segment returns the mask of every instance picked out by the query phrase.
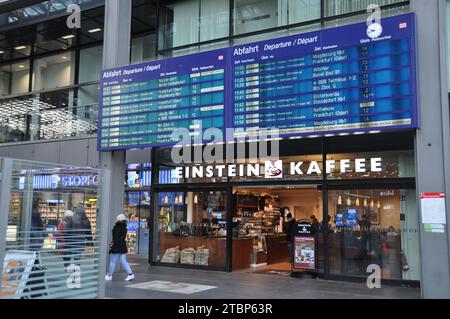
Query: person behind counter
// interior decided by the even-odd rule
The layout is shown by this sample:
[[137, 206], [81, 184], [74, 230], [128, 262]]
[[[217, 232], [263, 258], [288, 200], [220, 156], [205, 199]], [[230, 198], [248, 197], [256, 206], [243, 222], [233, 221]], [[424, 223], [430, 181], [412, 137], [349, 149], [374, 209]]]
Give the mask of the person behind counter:
[[286, 216], [286, 220], [283, 226], [285, 232], [287, 236], [287, 239], [289, 248], [290, 250], [292, 246], [292, 242], [293, 232], [296, 221], [293, 217], [291, 213], [288, 213]]
[[315, 215], [311, 215], [310, 217], [311, 221], [311, 228], [312, 234], [316, 234], [319, 233], [320, 229], [320, 223], [317, 219]]

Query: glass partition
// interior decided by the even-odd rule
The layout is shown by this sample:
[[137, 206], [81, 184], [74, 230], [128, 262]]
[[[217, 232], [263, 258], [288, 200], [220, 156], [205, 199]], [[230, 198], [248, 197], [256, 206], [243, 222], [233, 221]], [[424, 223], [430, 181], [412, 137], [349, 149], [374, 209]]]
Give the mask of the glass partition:
[[104, 272], [100, 268], [101, 218], [100, 211], [102, 197], [104, 171], [85, 167], [72, 167], [6, 159], [12, 168], [0, 173], [11, 178], [11, 190], [0, 190], [10, 194], [6, 240], [6, 248], [4, 255], [1, 285], [0, 299], [28, 299], [95, 298], [99, 295], [99, 281]]

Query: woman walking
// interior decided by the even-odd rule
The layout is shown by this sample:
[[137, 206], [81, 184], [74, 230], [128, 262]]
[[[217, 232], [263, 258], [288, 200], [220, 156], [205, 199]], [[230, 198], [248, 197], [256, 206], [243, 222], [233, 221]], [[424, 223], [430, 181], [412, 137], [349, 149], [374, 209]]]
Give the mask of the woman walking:
[[116, 219], [116, 223], [113, 228], [112, 233], [112, 242], [110, 252], [111, 256], [109, 270], [104, 280], [110, 281], [112, 280], [112, 276], [115, 270], [116, 265], [119, 258], [122, 265], [125, 269], [128, 275], [125, 280], [127, 281], [131, 281], [135, 279], [135, 277], [126, 259], [126, 255], [128, 252], [126, 241], [127, 230], [126, 217], [124, 214], [119, 214]]

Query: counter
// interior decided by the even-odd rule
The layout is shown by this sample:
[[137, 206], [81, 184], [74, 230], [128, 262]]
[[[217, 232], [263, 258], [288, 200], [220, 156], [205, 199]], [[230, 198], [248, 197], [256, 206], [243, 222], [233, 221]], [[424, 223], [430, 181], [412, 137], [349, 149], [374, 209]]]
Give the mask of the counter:
[[226, 245], [227, 243], [226, 238], [218, 237], [220, 238], [206, 237], [181, 237], [173, 236], [169, 233], [160, 233], [160, 253], [162, 257], [167, 249], [179, 246], [180, 251], [187, 248], [192, 248], [196, 249], [201, 246], [204, 246], [209, 249], [209, 267], [226, 267]]

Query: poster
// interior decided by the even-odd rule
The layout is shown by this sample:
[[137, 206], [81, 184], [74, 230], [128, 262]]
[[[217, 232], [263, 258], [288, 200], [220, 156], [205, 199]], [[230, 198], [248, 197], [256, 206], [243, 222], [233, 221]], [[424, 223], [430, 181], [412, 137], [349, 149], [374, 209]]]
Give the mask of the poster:
[[294, 268], [300, 269], [311, 270], [316, 270], [315, 255], [315, 237], [297, 237], [297, 235], [294, 239]]
[[348, 227], [354, 227], [358, 226], [358, 210], [356, 209], [348, 209], [347, 212], [347, 220], [346, 222]]
[[26, 285], [37, 257], [36, 252], [24, 251], [8, 251], [6, 254], [3, 265], [3, 273], [1, 279], [1, 285], [0, 298], [19, 298], [23, 291]]
[[446, 225], [446, 209], [445, 205], [446, 205], [445, 199], [446, 197], [445, 193], [421, 193], [421, 201], [422, 223], [425, 224], [437, 224]]
[[336, 215], [336, 227], [343, 227], [344, 225], [344, 215], [341, 213], [340, 213]]

